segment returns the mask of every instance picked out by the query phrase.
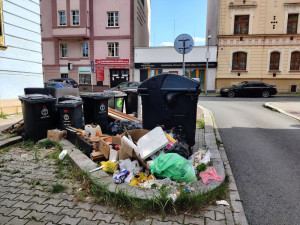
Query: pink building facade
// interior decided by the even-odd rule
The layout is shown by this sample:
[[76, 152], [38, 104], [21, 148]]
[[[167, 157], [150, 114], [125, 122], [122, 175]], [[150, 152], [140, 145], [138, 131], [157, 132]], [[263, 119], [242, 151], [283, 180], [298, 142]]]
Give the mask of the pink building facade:
[[72, 78], [79, 83], [82, 90], [101, 90], [109, 87], [113, 87], [124, 81], [130, 81], [134, 80], [133, 68], [134, 62], [134, 47], [145, 47], [149, 46], [150, 32], [150, 19], [151, 11], [150, 0], [41, 0], [42, 34], [43, 58], [43, 72], [45, 81], [55, 78], [65, 77]]

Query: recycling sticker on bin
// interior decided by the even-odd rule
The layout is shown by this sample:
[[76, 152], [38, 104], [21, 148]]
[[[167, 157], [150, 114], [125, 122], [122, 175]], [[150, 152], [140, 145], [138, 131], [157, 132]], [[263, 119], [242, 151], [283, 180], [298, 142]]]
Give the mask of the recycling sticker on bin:
[[120, 106], [121, 108], [123, 103], [122, 98], [119, 98], [116, 104], [118, 108], [119, 107], [120, 109]]
[[47, 106], [43, 106], [41, 112], [42, 117], [41, 115], [41, 117], [42, 119], [50, 117], [49, 114], [49, 112], [47, 108], [45, 107]]
[[100, 111], [105, 111], [106, 107], [105, 109], [105, 104], [103, 103], [101, 103], [100, 107]]
[[65, 121], [68, 121], [70, 119], [68, 114], [64, 114], [63, 117]]

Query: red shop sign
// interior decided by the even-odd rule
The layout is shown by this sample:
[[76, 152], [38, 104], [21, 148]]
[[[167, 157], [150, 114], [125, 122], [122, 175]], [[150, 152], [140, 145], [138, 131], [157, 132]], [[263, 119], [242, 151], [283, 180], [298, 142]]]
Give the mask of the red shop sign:
[[129, 65], [129, 59], [95, 59], [95, 64], [98, 65]]
[[96, 67], [96, 81], [104, 81], [104, 67]]

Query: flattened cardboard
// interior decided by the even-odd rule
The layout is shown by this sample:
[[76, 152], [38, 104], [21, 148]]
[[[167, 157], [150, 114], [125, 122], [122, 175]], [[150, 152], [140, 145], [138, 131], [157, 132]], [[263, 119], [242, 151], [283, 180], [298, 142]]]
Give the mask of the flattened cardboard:
[[56, 130], [48, 130], [47, 133], [47, 139], [49, 139], [53, 141], [56, 141], [57, 142], [61, 140], [66, 139], [67, 135], [67, 131], [65, 130], [61, 130], [63, 131], [58, 130], [54, 129]]
[[[124, 142], [121, 142], [121, 147], [119, 153], [119, 159], [122, 160], [129, 158], [133, 158], [137, 159], [142, 166], [147, 169], [149, 169], [149, 167], [145, 161], [139, 157], [131, 147]], [[149, 132], [148, 130], [140, 129], [135, 129], [137, 130], [132, 130], [128, 131], [128, 133], [132, 138], [133, 142], [135, 142], [135, 143], [143, 136]], [[125, 135], [127, 138], [128, 136], [126, 132], [121, 135], [122, 138]]]
[[[110, 147], [108, 143], [103, 140], [103, 139], [108, 138], [106, 137], [104, 138], [100, 138], [99, 150], [103, 153], [104, 157], [108, 160], [109, 159], [110, 151]], [[110, 138], [112, 138], [112, 144], [121, 145], [121, 138], [115, 137], [114, 136]]]

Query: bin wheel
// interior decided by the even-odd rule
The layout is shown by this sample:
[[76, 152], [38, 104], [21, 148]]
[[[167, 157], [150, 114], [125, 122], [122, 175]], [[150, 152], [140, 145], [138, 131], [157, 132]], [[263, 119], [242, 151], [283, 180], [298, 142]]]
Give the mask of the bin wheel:
[[27, 136], [25, 132], [24, 133], [23, 132], [21, 136], [23, 140], [23, 141], [27, 140]]

